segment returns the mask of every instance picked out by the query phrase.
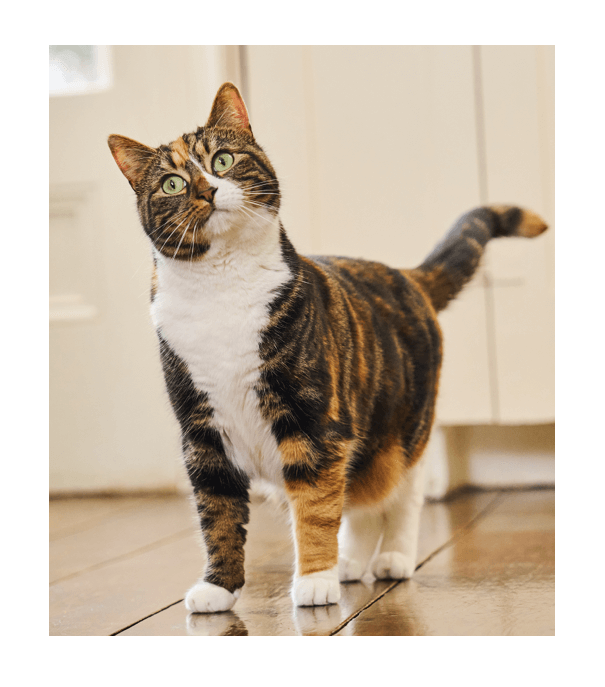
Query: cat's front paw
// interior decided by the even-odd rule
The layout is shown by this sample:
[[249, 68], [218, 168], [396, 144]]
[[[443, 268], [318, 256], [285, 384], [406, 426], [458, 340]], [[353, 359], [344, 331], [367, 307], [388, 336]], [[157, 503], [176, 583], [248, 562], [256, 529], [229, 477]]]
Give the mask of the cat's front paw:
[[292, 594], [293, 601], [298, 606], [318, 606], [331, 604], [339, 602], [340, 596], [340, 588], [337, 567], [335, 567], [330, 570], [322, 571], [301, 576], [296, 576], [293, 583]]
[[232, 608], [240, 593], [240, 589], [233, 593], [222, 587], [213, 584], [209, 582], [202, 581], [197, 583], [188, 591], [185, 597], [185, 605], [188, 611], [195, 613], [210, 613], [227, 611]]
[[412, 577], [415, 569], [415, 560], [411, 557], [398, 552], [382, 552], [377, 558], [373, 565], [373, 573], [377, 579], [408, 579]]

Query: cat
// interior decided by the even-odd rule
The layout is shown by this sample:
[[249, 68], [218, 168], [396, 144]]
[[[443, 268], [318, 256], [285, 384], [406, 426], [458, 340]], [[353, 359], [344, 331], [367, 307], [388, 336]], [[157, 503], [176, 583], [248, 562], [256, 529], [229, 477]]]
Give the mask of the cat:
[[244, 551], [251, 479], [268, 481], [286, 497], [291, 517], [296, 563], [291, 592], [295, 606], [336, 604], [340, 597], [340, 582], [355, 581], [370, 573], [380, 579], [408, 579], [414, 571], [423, 494], [421, 457], [432, 427], [442, 354], [442, 338], [436, 316], [472, 277], [488, 240], [500, 236], [537, 236], [548, 227], [535, 213], [512, 206], [481, 207], [464, 214], [419, 267], [406, 270], [360, 259], [299, 256], [279, 220], [280, 186], [273, 166], [253, 136], [245, 103], [235, 85], [225, 82], [217, 92], [207, 124], [167, 145], [151, 148], [123, 136], [111, 135], [108, 140], [113, 157], [135, 192], [141, 224], [152, 244], [153, 264], [151, 307], [168, 394], [181, 429], [184, 461], [192, 486], [207, 556], [203, 577], [186, 593], [185, 606], [191, 612], [215, 612], [231, 610], [244, 584]]

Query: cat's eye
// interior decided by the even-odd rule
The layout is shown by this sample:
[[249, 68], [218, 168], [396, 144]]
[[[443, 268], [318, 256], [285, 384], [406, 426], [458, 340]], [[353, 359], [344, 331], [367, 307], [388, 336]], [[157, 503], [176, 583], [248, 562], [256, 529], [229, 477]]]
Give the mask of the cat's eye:
[[162, 186], [163, 191], [168, 194], [174, 194], [178, 193], [182, 191], [186, 185], [185, 180], [178, 176], [174, 175], [167, 178], [164, 182]]
[[213, 167], [216, 172], [222, 172], [227, 170], [233, 165], [234, 161], [233, 156], [229, 153], [224, 152], [216, 155], [213, 162]]

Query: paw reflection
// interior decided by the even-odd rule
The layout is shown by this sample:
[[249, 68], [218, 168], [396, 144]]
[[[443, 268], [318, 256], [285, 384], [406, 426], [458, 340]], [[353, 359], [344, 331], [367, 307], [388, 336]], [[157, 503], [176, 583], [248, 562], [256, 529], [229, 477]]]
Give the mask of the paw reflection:
[[335, 604], [326, 606], [294, 607], [294, 621], [296, 629], [298, 635], [312, 636], [329, 634], [332, 629], [339, 624], [341, 616], [341, 611], [339, 605]]
[[229, 611], [227, 612], [211, 614], [203, 613], [190, 613], [187, 617], [187, 634], [194, 636], [248, 636], [248, 631], [245, 624], [235, 613]]

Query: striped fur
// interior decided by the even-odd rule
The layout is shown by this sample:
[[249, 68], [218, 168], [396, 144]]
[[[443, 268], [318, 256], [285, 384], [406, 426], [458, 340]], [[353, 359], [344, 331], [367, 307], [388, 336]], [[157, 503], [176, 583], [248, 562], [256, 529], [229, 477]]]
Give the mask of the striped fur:
[[[286, 497], [292, 518], [296, 555], [293, 599], [299, 606], [338, 602], [340, 581], [355, 580], [371, 570], [378, 577], [408, 578], [414, 569], [422, 491], [421, 457], [433, 423], [442, 354], [441, 334], [436, 315], [472, 277], [488, 239], [501, 236], [535, 236], [547, 228], [536, 214], [513, 207], [481, 207], [464, 215], [420, 267], [408, 271], [373, 262], [335, 257], [303, 257], [296, 252], [279, 220], [280, 186], [270, 161], [254, 139], [243, 100], [233, 84], [222, 85], [205, 126], [155, 150], [119, 135], [108, 138], [114, 158], [136, 193], [140, 218], [153, 249], [152, 310], [169, 397], [182, 430], [184, 459], [191, 481], [209, 562], [203, 577], [187, 594], [186, 607], [195, 612], [225, 611], [233, 605], [244, 583], [244, 553], [250, 480], [260, 478], [270, 482]], [[175, 174], [184, 181], [173, 194], [165, 181]]]

